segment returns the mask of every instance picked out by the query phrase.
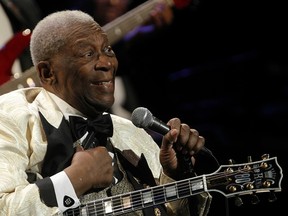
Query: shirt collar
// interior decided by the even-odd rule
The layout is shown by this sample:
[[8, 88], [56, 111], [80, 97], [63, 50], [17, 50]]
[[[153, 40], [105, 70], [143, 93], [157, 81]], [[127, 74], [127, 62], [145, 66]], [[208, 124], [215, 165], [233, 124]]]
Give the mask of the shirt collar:
[[84, 116], [81, 112], [74, 108], [66, 102], [59, 97], [54, 94], [50, 92], [48, 92], [49, 95], [52, 99], [58, 106], [60, 110], [63, 114], [66, 120], [69, 120], [69, 116], [71, 115], [84, 117]]

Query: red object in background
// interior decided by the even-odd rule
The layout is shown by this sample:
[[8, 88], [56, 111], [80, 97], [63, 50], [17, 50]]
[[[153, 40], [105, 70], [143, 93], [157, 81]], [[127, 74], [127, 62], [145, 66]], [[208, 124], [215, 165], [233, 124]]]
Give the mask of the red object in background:
[[31, 36], [31, 31], [28, 29], [24, 31], [16, 33], [0, 50], [0, 85], [10, 80], [12, 75], [13, 75], [11, 70], [14, 62], [29, 45]]
[[175, 7], [179, 9], [180, 9], [187, 7], [191, 2], [191, 0], [174, 0]]

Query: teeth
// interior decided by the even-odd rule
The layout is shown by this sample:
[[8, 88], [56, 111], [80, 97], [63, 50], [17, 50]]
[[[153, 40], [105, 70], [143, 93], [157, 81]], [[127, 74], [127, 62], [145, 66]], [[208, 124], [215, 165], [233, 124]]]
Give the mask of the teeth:
[[106, 82], [108, 81], [104, 82], [99, 82], [98, 85], [107, 85], [113, 82], [111, 81]]

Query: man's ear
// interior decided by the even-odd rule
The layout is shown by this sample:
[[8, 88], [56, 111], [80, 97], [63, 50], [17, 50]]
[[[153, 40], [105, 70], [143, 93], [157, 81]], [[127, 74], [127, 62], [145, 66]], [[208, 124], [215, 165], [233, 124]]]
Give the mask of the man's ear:
[[55, 80], [54, 72], [53, 71], [50, 66], [50, 63], [47, 61], [42, 61], [37, 64], [38, 69], [38, 73], [39, 79], [40, 79], [42, 84], [51, 85]]

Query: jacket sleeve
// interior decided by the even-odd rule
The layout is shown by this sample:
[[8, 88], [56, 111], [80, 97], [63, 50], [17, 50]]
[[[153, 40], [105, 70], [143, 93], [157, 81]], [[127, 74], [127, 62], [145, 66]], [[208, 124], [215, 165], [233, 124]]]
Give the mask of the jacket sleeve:
[[[28, 178], [27, 171], [32, 170], [36, 173], [39, 173], [38, 167], [41, 163], [41, 161], [46, 150], [46, 145], [43, 143], [35, 143], [42, 139], [40, 138], [41, 132], [39, 125], [34, 125], [29, 121], [29, 117], [19, 110], [12, 110], [9, 113], [0, 111], [0, 117], [1, 121], [0, 128], [0, 203], [0, 216], [15, 215], [57, 215], [60, 210], [56, 207], [50, 208], [42, 202], [40, 198], [39, 189], [34, 183], [29, 183]], [[33, 138], [30, 134], [32, 129], [38, 137]], [[4, 106], [8, 106], [7, 102]]]

